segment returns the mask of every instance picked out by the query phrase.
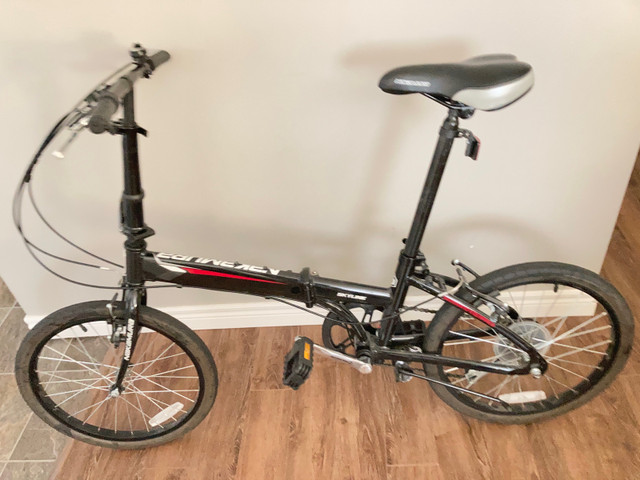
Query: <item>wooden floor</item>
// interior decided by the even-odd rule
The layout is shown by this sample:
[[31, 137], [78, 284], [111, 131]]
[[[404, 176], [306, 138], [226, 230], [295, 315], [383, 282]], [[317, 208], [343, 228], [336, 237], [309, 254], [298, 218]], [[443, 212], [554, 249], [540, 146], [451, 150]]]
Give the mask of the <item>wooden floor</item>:
[[[297, 393], [281, 386], [282, 360], [296, 334], [304, 334], [319, 340], [318, 326], [207, 331], [199, 332], [214, 354], [221, 377], [218, 396], [212, 412], [200, 426], [184, 438], [169, 445], [144, 451], [114, 451], [71, 442], [61, 457], [54, 478], [67, 479], [141, 478], [148, 479], [421, 479], [640, 479], [640, 334], [636, 335], [635, 350], [625, 370], [609, 389], [587, 405], [563, 417], [537, 425], [504, 427], [463, 418], [439, 400], [425, 383], [415, 380], [403, 385], [394, 383], [392, 371], [377, 371], [364, 377], [346, 366], [318, 359], [312, 377]], [[640, 310], [640, 165], [636, 166], [602, 272], [620, 289], [637, 315]]]

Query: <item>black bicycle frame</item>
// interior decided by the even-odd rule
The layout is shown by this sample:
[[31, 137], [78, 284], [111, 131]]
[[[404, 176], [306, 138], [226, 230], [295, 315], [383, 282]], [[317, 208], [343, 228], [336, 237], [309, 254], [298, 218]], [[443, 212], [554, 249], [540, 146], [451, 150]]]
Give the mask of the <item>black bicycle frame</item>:
[[[465, 311], [501, 333], [527, 352], [535, 365], [546, 365], [535, 349], [509, 329], [500, 326], [471, 304], [432, 285], [426, 283], [415, 275], [416, 267], [426, 265], [419, 249], [454, 139], [459, 135], [458, 124], [459, 111], [452, 107], [440, 130], [439, 139], [408, 237], [400, 254], [393, 287], [379, 287], [321, 277], [307, 267], [300, 272], [284, 271], [268, 267], [195, 256], [189, 256], [147, 251], [145, 239], [155, 232], [144, 223], [142, 203], [144, 194], [141, 186], [137, 142], [137, 135], [147, 133], [135, 124], [132, 91], [124, 99], [124, 119], [116, 125], [116, 133], [123, 135], [124, 171], [125, 187], [121, 202], [122, 231], [128, 237], [125, 242], [126, 258], [126, 273], [123, 287], [129, 296], [128, 305], [144, 305], [145, 281], [161, 281], [189, 287], [236, 292], [270, 298], [285, 299], [302, 302], [308, 307], [319, 305], [346, 318], [363, 340], [369, 335], [344, 305], [358, 305], [383, 312], [382, 328], [372, 353], [377, 361], [392, 360], [433, 363], [505, 374], [529, 373], [529, 368], [524, 369], [513, 366], [475, 362], [438, 355], [392, 351], [387, 348], [400, 321], [399, 315], [410, 286], [415, 286]], [[476, 335], [487, 334], [485, 330], [479, 329]], [[127, 314], [137, 319], [137, 311]], [[131, 344], [136, 345], [134, 331]]]

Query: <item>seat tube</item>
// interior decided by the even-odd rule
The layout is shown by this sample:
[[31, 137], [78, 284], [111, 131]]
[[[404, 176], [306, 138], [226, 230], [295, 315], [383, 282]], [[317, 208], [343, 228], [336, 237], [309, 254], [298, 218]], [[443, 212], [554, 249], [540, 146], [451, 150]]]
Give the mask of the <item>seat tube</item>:
[[393, 292], [392, 301], [385, 311], [385, 315], [388, 319], [382, 324], [382, 344], [386, 345], [392, 336], [395, 325], [399, 319], [397, 315], [398, 310], [404, 303], [409, 286], [409, 278], [415, 266], [415, 262], [426, 227], [453, 143], [458, 133], [458, 112], [451, 108], [447, 117], [441, 127], [438, 141], [414, 217], [412, 225], [404, 247], [400, 254], [395, 276], [397, 282]]

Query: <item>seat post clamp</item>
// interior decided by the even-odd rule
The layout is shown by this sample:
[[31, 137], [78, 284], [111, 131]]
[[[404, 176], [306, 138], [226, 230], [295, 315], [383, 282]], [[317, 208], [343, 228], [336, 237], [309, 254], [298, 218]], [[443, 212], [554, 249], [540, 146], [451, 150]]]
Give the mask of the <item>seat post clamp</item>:
[[466, 156], [476, 160], [478, 155], [481, 142], [470, 130], [458, 128], [457, 133], [457, 137], [463, 137], [467, 139], [467, 147], [465, 153]]

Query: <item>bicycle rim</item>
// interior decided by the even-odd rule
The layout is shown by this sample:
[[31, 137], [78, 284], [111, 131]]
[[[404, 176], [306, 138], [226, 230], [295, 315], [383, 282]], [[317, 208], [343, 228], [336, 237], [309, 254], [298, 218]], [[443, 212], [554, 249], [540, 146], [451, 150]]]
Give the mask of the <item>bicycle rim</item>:
[[201, 367], [187, 346], [165, 333], [158, 331], [141, 322], [142, 328], [123, 384], [124, 390], [115, 396], [110, 393], [124, 352], [124, 340], [116, 346], [111, 340], [112, 328], [107, 319], [99, 320], [78, 320], [64, 325], [40, 342], [31, 358], [29, 369], [30, 387], [45, 410], [63, 424], [74, 430], [98, 439], [124, 442], [145, 440], [166, 435], [184, 425], [196, 412], [202, 401], [204, 390], [204, 377]]

